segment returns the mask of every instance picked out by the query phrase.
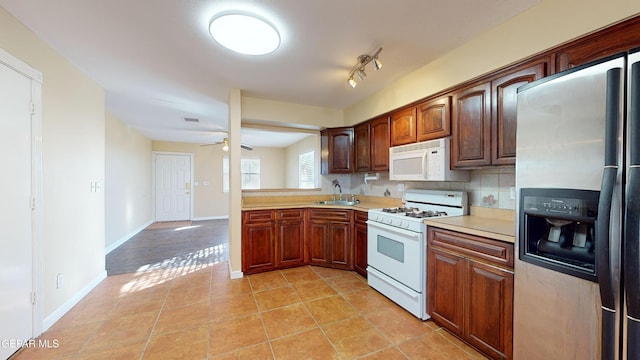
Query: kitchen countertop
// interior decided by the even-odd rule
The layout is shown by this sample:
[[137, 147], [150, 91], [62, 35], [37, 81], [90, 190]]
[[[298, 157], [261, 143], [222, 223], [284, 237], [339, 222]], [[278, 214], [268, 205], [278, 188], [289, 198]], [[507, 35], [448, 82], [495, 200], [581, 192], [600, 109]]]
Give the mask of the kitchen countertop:
[[[331, 196], [325, 195], [299, 195], [295, 196], [261, 196], [243, 197], [242, 211], [253, 210], [284, 209], [291, 208], [324, 208], [347, 209], [366, 211], [373, 209], [385, 207], [401, 206], [401, 199], [382, 197], [360, 195], [355, 197], [361, 202], [356, 205], [326, 205], [316, 204], [317, 201], [331, 200]], [[346, 200], [351, 198], [345, 196]]]
[[484, 208], [471, 206], [471, 215], [439, 218], [431, 218], [424, 221], [427, 226], [434, 226], [450, 230], [493, 239], [510, 243], [515, 243], [515, 214], [514, 210]]

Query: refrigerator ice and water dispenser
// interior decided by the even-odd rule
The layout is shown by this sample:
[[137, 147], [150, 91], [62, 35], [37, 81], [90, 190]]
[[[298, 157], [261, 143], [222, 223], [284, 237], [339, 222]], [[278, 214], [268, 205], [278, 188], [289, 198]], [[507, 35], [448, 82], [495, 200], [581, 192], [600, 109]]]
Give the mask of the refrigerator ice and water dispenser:
[[520, 192], [520, 224], [520, 234], [519, 255], [521, 260], [543, 267], [592, 281], [596, 281], [596, 272], [595, 227], [597, 212], [599, 191], [562, 189], [522, 188]]

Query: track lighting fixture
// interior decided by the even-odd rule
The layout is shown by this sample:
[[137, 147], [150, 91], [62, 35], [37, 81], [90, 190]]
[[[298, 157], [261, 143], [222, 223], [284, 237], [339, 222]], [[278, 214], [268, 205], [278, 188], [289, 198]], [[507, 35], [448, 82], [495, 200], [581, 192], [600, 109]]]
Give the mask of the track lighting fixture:
[[354, 78], [354, 75], [357, 75], [360, 80], [364, 80], [367, 75], [365, 72], [365, 68], [369, 63], [373, 62], [374, 67], [377, 71], [382, 68], [382, 63], [378, 56], [383, 48], [379, 48], [373, 55], [362, 55], [358, 56], [358, 62], [350, 72], [348, 78], [348, 84], [353, 88], [355, 88], [357, 84]]

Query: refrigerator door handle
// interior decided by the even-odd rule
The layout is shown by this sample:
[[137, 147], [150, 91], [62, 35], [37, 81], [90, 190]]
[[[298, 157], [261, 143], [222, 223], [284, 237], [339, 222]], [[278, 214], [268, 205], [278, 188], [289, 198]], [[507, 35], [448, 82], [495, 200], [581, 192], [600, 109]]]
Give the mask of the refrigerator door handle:
[[630, 94], [628, 127], [629, 135], [629, 164], [626, 197], [626, 207], [624, 221], [623, 253], [624, 285], [627, 309], [627, 360], [640, 359], [640, 308], [640, 147], [638, 141], [640, 141], [640, 61], [631, 65], [630, 85], [629, 90]]
[[615, 359], [618, 349], [616, 338], [616, 298], [613, 275], [611, 268], [611, 251], [610, 226], [613, 195], [618, 170], [618, 134], [621, 111], [620, 107], [622, 92], [622, 68], [613, 68], [607, 71], [605, 134], [605, 161], [598, 206], [598, 212], [596, 224], [596, 268], [602, 305], [602, 348], [601, 359]]

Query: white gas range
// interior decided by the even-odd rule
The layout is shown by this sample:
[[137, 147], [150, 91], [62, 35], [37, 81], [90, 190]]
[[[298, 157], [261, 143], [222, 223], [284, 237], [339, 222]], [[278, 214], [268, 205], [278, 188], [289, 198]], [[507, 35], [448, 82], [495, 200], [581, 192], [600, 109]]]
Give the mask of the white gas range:
[[369, 285], [398, 304], [417, 317], [424, 320], [428, 319], [426, 299], [426, 231], [425, 218], [436, 216], [458, 216], [467, 214], [467, 192], [409, 189], [405, 194], [405, 207], [399, 208], [371, 209], [368, 213], [368, 263], [367, 272]]

